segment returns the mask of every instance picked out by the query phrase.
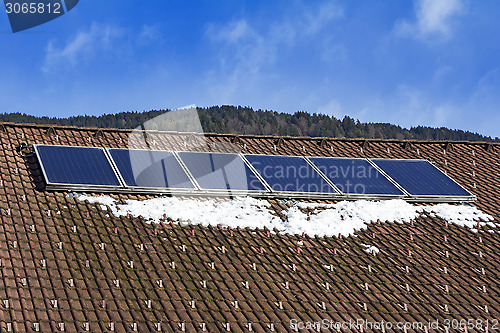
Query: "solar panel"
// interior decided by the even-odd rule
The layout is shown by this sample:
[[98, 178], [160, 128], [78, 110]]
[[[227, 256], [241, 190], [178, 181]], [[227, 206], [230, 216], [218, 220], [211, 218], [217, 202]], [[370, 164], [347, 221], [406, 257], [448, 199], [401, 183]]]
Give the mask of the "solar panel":
[[226, 190], [249, 191], [267, 191], [266, 187], [261, 182], [257, 177], [244, 162], [240, 156], [236, 154], [214, 153], [188, 152], [178, 152], [179, 156], [197, 182], [200, 188], [210, 190]]
[[194, 189], [195, 187], [177, 160], [172, 152], [166, 151], [145, 150], [135, 149], [108, 149], [111, 157], [127, 187], [156, 188], [185, 189]]
[[274, 191], [279, 192], [312, 193], [332, 193], [337, 194], [337, 192], [303, 157], [291, 156], [252, 155], [244, 155], [245, 157], [252, 166], [268, 184]]
[[365, 159], [335, 158], [313, 157], [308, 158], [339, 190], [345, 194], [366, 195], [388, 195], [401, 196], [405, 195], [401, 190], [377, 170], [370, 162]]
[[48, 186], [55, 185], [89, 186], [110, 187], [119, 187], [121, 184], [103, 148], [85, 147], [53, 146], [45, 145], [35, 145], [34, 147], [46, 180]]
[[409, 193], [414, 196], [449, 196], [470, 197], [473, 195], [467, 191], [453, 180], [432, 164], [425, 160], [393, 160], [373, 159], [372, 161], [389, 176], [401, 186]]

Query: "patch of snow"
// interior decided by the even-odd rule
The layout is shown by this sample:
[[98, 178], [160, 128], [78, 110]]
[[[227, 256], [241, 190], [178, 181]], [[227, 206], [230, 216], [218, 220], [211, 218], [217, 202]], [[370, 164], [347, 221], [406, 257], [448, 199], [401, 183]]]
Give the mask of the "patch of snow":
[[112, 198], [107, 196], [98, 196], [100, 197], [82, 195], [78, 197], [78, 199], [83, 200], [85, 200], [91, 203], [101, 203], [100, 208], [105, 211], [107, 206], [112, 207], [116, 201]]
[[[419, 215], [416, 207], [403, 200], [396, 200], [374, 201], [359, 200], [357, 201], [344, 201], [334, 204], [300, 203], [282, 212], [287, 216], [288, 222], [284, 222], [289, 233], [296, 234], [306, 233], [310, 235], [327, 236], [341, 235], [346, 237], [354, 233], [355, 230], [365, 229], [368, 223], [379, 220], [383, 221], [408, 222]], [[314, 210], [312, 214], [305, 214], [300, 208], [304, 209], [308, 208]]]
[[439, 217], [449, 222], [462, 226], [469, 227], [473, 232], [478, 232], [477, 227], [477, 222], [480, 219], [487, 222], [491, 222], [495, 219], [491, 216], [482, 212], [474, 206], [461, 205], [437, 204], [437, 205], [421, 207], [421, 211], [426, 211], [429, 215]]
[[376, 246], [370, 245], [372, 246], [365, 244], [361, 244], [362, 246], [366, 248], [365, 251], [370, 254], [376, 255], [381, 251]]
[[[353, 201], [342, 201], [335, 204], [298, 203], [282, 212], [287, 218], [286, 222], [274, 215], [268, 201], [246, 197], [220, 202], [209, 200], [181, 199], [174, 197], [163, 197], [145, 200], [127, 200], [124, 205], [117, 203], [113, 198], [106, 196], [94, 196], [80, 195], [78, 199], [100, 204], [104, 210], [108, 206], [114, 216], [141, 216], [148, 222], [160, 222], [165, 216], [175, 221], [184, 222], [195, 224], [229, 227], [276, 229], [281, 232], [291, 234], [304, 234], [321, 236], [353, 235], [356, 230], [365, 229], [369, 223], [377, 221], [408, 222], [425, 212], [433, 216], [438, 216], [451, 223], [474, 228], [479, 217], [485, 221], [493, 221], [492, 217], [483, 213], [474, 206], [440, 204], [432, 206], [415, 206], [402, 200], [367, 201], [363, 200]], [[305, 213], [303, 209], [308, 209], [313, 212]]]
[[79, 200], [86, 200], [93, 203], [109, 206], [114, 216], [126, 216], [127, 213], [133, 216], [142, 216], [146, 221], [153, 222], [160, 222], [165, 215], [175, 221], [189, 222], [193, 224], [200, 224], [205, 226], [212, 225], [214, 226], [219, 224], [225, 227], [248, 227], [253, 229], [266, 227], [272, 230], [278, 223], [279, 218], [272, 214], [269, 203], [264, 200], [260, 200], [252, 198], [238, 198], [233, 200], [220, 202], [209, 200], [180, 199], [176, 197], [155, 198], [141, 201], [135, 200], [127, 200], [125, 204], [116, 204], [113, 198], [102, 196], [97, 197], [87, 196], [80, 196]]

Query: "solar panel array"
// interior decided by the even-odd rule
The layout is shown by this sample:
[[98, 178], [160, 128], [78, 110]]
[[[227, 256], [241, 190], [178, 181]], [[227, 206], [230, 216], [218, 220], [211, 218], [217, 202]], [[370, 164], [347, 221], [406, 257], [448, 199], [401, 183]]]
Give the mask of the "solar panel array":
[[183, 152], [133, 149], [109, 149], [90, 147], [80, 147], [36, 145], [34, 147], [44, 174], [48, 189], [61, 189], [142, 192], [175, 192], [191, 194], [244, 194], [253, 196], [325, 198], [337, 199], [354, 198], [381, 199], [386, 198], [400, 198], [417, 201], [472, 201], [475, 197], [452, 179], [427, 160], [404, 160], [316, 157], [213, 153], [207, 152]]

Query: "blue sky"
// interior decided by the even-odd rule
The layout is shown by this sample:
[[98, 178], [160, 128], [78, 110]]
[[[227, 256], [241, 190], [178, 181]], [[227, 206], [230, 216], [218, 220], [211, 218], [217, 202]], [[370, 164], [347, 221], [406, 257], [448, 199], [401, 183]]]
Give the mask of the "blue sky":
[[417, 125], [444, 126], [500, 137], [500, 37], [500, 3], [494, 0], [474, 1], [459, 0], [309, 1], [289, 0], [285, 1], [237, 0], [202, 1], [158, 0], [143, 1], [121, 0], [81, 0], [77, 7], [65, 15], [39, 27], [12, 34], [5, 11], [0, 14], [1, 63], [0, 88], [0, 112], [13, 112], [62, 117], [83, 114], [95, 115], [124, 111], [182, 107], [186, 105], [208, 106], [225, 104], [240, 105], [291, 113], [299, 110], [323, 113], [341, 118], [346, 114], [365, 122], [388, 122], [407, 127]]

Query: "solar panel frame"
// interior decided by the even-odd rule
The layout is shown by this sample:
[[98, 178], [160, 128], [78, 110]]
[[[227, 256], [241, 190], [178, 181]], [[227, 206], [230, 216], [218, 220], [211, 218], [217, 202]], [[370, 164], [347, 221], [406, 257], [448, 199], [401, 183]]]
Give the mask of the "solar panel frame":
[[[75, 146], [59, 145], [33, 144], [33, 148], [42, 171], [46, 185], [46, 188], [50, 190], [82, 190], [97, 190], [106, 192], [115, 191], [120, 191], [125, 187], [121, 177], [118, 173], [106, 151], [104, 148], [98, 147]], [[93, 149], [101, 151], [106, 159], [118, 183], [117, 185], [93, 184], [82, 184], [74, 182], [53, 182], [49, 180], [49, 176], [47, 172], [47, 166], [44, 164], [43, 157], [40, 153], [40, 147], [59, 147], [75, 149]]]
[[[270, 192], [266, 195], [272, 197], [280, 197], [284, 195], [291, 198], [315, 198], [322, 199], [326, 198], [335, 199], [340, 199], [344, 196], [342, 194], [330, 180], [326, 178], [324, 174], [320, 171], [303, 156], [278, 155], [256, 154], [242, 154], [242, 157], [251, 169], [261, 178], [263, 183], [268, 187]], [[283, 191], [278, 191], [274, 189], [269, 183], [252, 164], [247, 158], [247, 156], [266, 156], [275, 157], [294, 158], [298, 158], [304, 161], [306, 165], [313, 169], [326, 184], [331, 187], [332, 191], [328, 193], [324, 192], [305, 192]]]
[[[439, 168], [432, 162], [428, 160], [424, 159], [388, 159], [374, 158], [369, 160], [372, 164], [382, 172], [405, 190], [410, 196], [408, 201], [421, 202], [471, 202], [476, 200], [476, 196], [471, 193], [455, 180], [444, 172]], [[449, 195], [442, 195], [434, 194], [430, 195], [420, 194], [413, 194], [403, 185], [398, 183], [396, 179], [392, 178], [389, 173], [384, 170], [378, 165], [375, 163], [378, 161], [388, 161], [419, 162], [426, 162], [459, 187], [464, 191], [469, 194], [469, 196]]]
[[[117, 148], [106, 148], [106, 151], [109, 155], [110, 160], [112, 164], [117, 171], [124, 186], [128, 192], [135, 193], [149, 193], [172, 194], [182, 194], [197, 195], [200, 189], [199, 186], [185, 166], [177, 155], [175, 151], [158, 150], [150, 149], [139, 149]], [[142, 186], [134, 186], [127, 184], [127, 183], [121, 173], [120, 169], [116, 163], [113, 157], [111, 151], [113, 150], [142, 151], [146, 151], [166, 153], [170, 153], [186, 175], [193, 186], [192, 188], [174, 187], [164, 187]]]
[[[227, 196], [248, 194], [252, 196], [264, 196], [270, 193], [271, 190], [269, 186], [256, 171], [248, 162], [245, 158], [243, 154], [216, 152], [205, 152], [183, 151], [175, 151], [175, 153], [181, 163], [189, 173], [193, 180], [199, 188], [198, 194], [213, 194]], [[189, 167], [182, 158], [181, 155], [184, 153], [202, 154], [223, 155], [230, 155], [235, 157], [241, 159], [244, 167], [248, 168], [248, 171], [265, 187], [261, 190], [254, 190], [250, 189], [244, 190], [240, 189], [206, 188], [200, 185], [200, 184], [197, 180], [197, 178], [191, 171]]]
[[[312, 165], [319, 170], [330, 183], [343, 195], [344, 199], [371, 199], [378, 198], [385, 199], [383, 198], [389, 199], [404, 198], [410, 195], [398, 184], [394, 180], [389, 177], [383, 172], [367, 158], [361, 158], [339, 157], [315, 156], [308, 156], [305, 157], [308, 161]], [[330, 178], [319, 166], [314, 163], [313, 159], [326, 159], [349, 160], [355, 160], [364, 161], [372, 167], [383, 177], [397, 189], [402, 193], [396, 194], [362, 193], [349, 193], [344, 191], [332, 180]]]

